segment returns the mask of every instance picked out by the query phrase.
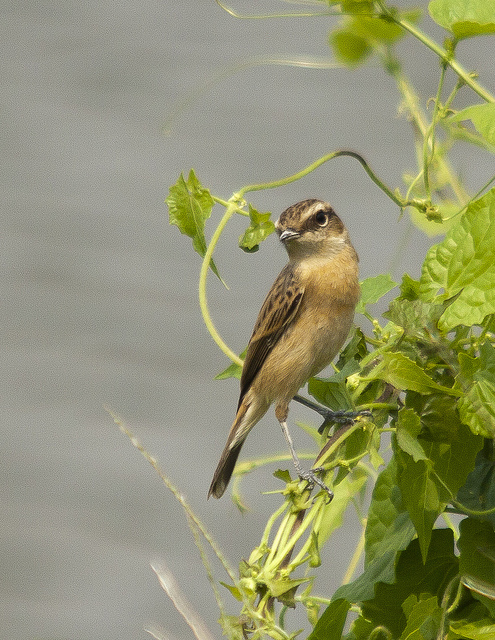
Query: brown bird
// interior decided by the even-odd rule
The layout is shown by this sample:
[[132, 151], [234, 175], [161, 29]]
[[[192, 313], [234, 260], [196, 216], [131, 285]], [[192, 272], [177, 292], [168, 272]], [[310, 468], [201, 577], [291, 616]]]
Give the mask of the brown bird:
[[273, 284], [261, 308], [248, 346], [241, 377], [238, 409], [210, 487], [208, 497], [220, 498], [226, 490], [241, 448], [249, 432], [267, 411], [271, 404], [275, 402], [275, 414], [285, 435], [299, 476], [326, 488], [315, 476], [313, 471], [303, 471], [293, 447], [286, 421], [290, 402], [305, 383], [328, 365], [335, 357], [347, 338], [360, 294], [358, 279], [358, 256], [351, 243], [346, 227], [328, 203], [313, 198], [291, 206], [283, 212], [275, 225], [278, 234], [288, 253], [289, 261]]

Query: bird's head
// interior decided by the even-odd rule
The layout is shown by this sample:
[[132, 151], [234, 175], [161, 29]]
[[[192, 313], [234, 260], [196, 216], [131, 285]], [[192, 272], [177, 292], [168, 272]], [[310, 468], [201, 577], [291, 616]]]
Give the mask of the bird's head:
[[275, 225], [279, 238], [286, 248], [290, 259], [300, 259], [313, 256], [330, 257], [339, 253], [346, 245], [350, 245], [349, 235], [346, 227], [330, 205], [326, 202], [315, 199], [308, 199], [293, 205], [286, 209], [280, 216]]

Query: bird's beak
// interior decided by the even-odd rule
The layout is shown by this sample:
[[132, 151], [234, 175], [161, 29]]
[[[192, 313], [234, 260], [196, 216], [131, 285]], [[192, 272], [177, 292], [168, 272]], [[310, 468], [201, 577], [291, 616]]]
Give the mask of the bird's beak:
[[299, 237], [300, 233], [292, 229], [287, 229], [281, 233], [279, 237], [280, 241], [282, 242]]

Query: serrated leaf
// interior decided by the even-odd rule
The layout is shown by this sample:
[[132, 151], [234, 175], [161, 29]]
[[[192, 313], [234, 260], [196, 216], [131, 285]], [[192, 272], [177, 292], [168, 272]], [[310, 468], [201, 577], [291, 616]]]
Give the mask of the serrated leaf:
[[361, 289], [361, 297], [355, 311], [359, 313], [364, 313], [367, 304], [373, 304], [379, 301], [384, 295], [397, 286], [397, 283], [392, 280], [390, 274], [380, 274], [380, 275], [366, 279], [360, 283]]
[[239, 239], [239, 247], [248, 252], [254, 252], [258, 250], [259, 244], [269, 236], [275, 229], [275, 224], [270, 220], [271, 212], [260, 213], [249, 203], [249, 215], [251, 224], [250, 225]]
[[348, 612], [351, 606], [349, 602], [344, 599], [339, 599], [332, 602], [326, 609], [318, 621], [311, 634], [309, 635], [308, 640], [341, 640], [342, 636], [342, 632], [346, 621]]
[[345, 380], [333, 379], [332, 378], [326, 379], [312, 378], [308, 383], [308, 391], [318, 402], [334, 410], [353, 411], [353, 406], [352, 399], [345, 383]]
[[433, 527], [437, 518], [448, 503], [452, 501], [474, 467], [476, 456], [483, 444], [482, 439], [474, 435], [457, 420], [457, 429], [453, 429], [450, 442], [431, 442], [424, 440], [422, 445], [426, 458], [415, 461], [412, 456], [400, 449], [396, 451], [398, 466], [397, 476], [404, 503], [415, 526], [419, 539], [423, 557], [426, 557]]
[[399, 640], [430, 640], [437, 637], [438, 632], [442, 615], [442, 610], [438, 605], [438, 599], [436, 595], [428, 597], [420, 595], [419, 600], [416, 596], [412, 595], [403, 603], [403, 609], [406, 615], [407, 619], [406, 627], [402, 633]]
[[463, 422], [468, 425], [473, 433], [482, 435], [489, 438], [495, 438], [495, 348], [487, 342], [480, 346], [480, 355], [477, 359], [461, 352], [458, 357], [460, 366], [460, 372], [456, 379], [456, 387], [462, 389], [463, 393], [458, 403], [459, 413]]
[[387, 319], [393, 322], [404, 329], [405, 334], [430, 343], [432, 335], [439, 336], [437, 325], [438, 321], [445, 309], [445, 305], [422, 301], [417, 299], [411, 300], [400, 297], [392, 301], [389, 308], [383, 315]]
[[456, 122], [467, 120], [471, 120], [476, 129], [491, 145], [495, 145], [495, 104], [491, 103], [484, 103], [486, 104], [473, 105], [462, 110], [450, 118], [449, 121]]
[[401, 299], [404, 299], [410, 301], [417, 300], [419, 296], [419, 281], [414, 279], [405, 272], [400, 287], [401, 294], [400, 295]]
[[380, 563], [381, 567], [380, 572], [374, 571], [374, 580], [389, 583], [393, 582], [395, 573], [395, 559], [398, 552], [405, 549], [414, 536], [414, 526], [403, 503], [401, 494], [397, 485], [397, 470], [396, 461], [394, 457], [379, 475], [374, 488], [368, 513], [365, 540], [365, 566], [367, 572], [375, 564]]
[[402, 502], [402, 498], [397, 485], [395, 462], [393, 458], [387, 467], [379, 476], [373, 492], [366, 529], [366, 555], [364, 572], [352, 582], [339, 588], [333, 598], [346, 598], [351, 602], [361, 602], [373, 598], [376, 583], [393, 583], [395, 579], [396, 558], [400, 551], [406, 549], [415, 534], [414, 526]]
[[438, 302], [457, 296], [444, 312], [437, 324], [442, 331], [448, 331], [459, 325], [481, 324], [486, 316], [495, 312], [495, 288], [493, 284], [495, 280], [495, 191], [493, 189], [480, 199], [470, 204], [465, 213], [459, 221], [447, 234], [444, 240], [430, 249], [423, 264], [420, 282], [420, 295], [424, 301], [433, 301], [441, 289], [442, 293], [438, 298]]
[[495, 0], [432, 0], [429, 5], [429, 12], [433, 20], [446, 29], [450, 30], [457, 39], [478, 35], [489, 34], [495, 32]]
[[411, 409], [403, 408], [398, 412], [397, 433], [396, 431], [397, 442], [400, 448], [411, 456], [416, 463], [419, 460], [427, 460], [427, 457], [422, 446], [418, 441], [418, 436], [421, 431], [421, 422], [419, 416]]
[[[192, 168], [186, 181], [182, 173], [176, 183], [169, 190], [169, 194], [165, 201], [169, 210], [169, 221], [171, 225], [177, 226], [182, 234], [189, 236], [192, 240], [193, 248], [201, 257], [205, 256], [207, 246], [204, 231], [205, 221], [210, 217], [214, 202], [209, 190], [202, 185], [196, 176]], [[221, 279], [213, 260], [211, 260], [210, 267], [217, 277]]]
[[436, 391], [442, 391], [450, 395], [456, 396], [461, 395], [460, 391], [439, 385], [431, 378], [414, 362], [401, 353], [393, 353], [387, 352], [382, 355], [382, 360], [370, 373], [366, 378], [373, 379], [381, 379], [391, 384], [399, 390], [409, 390], [427, 394]]

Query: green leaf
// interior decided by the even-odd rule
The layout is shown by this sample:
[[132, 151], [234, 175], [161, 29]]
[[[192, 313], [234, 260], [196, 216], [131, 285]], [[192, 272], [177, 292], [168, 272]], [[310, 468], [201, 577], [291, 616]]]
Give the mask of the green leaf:
[[469, 119], [471, 120], [476, 129], [491, 145], [495, 145], [495, 104], [491, 103], [485, 103], [468, 107], [455, 114], [453, 117], [449, 118], [449, 122], [457, 122]]
[[331, 32], [329, 43], [337, 60], [342, 63], [350, 67], [355, 67], [365, 61], [372, 51], [371, 47], [365, 39], [345, 28]]
[[[215, 376], [214, 379], [219, 380], [227, 379], [232, 377], [240, 379], [242, 371], [242, 365], [236, 364], [238, 363], [233, 362], [224, 370], [220, 373]], [[239, 357], [244, 360], [247, 351], [247, 347], [240, 355]]]
[[[484, 450], [481, 450], [478, 454], [474, 470], [468, 476], [465, 483], [458, 492], [457, 499], [463, 506], [474, 511], [493, 511], [489, 514], [478, 515], [470, 514], [471, 518], [479, 518], [490, 522], [495, 528], [495, 467], [492, 460], [486, 457]], [[487, 441], [487, 448], [490, 446]]]
[[389, 309], [382, 315], [404, 329], [405, 334], [428, 343], [432, 343], [432, 337], [439, 338], [440, 336], [437, 326], [438, 321], [445, 309], [445, 304], [437, 304], [420, 300], [410, 300], [399, 297], [392, 301]]
[[397, 286], [397, 283], [392, 280], [390, 274], [381, 274], [377, 276], [368, 278], [360, 283], [361, 287], [361, 298], [356, 308], [357, 313], [364, 313], [367, 304], [373, 304], [380, 300], [384, 295]]
[[428, 460], [424, 450], [417, 438], [421, 431], [421, 422], [419, 417], [412, 409], [402, 408], [398, 414], [397, 431], [396, 436], [399, 447], [413, 458], [414, 462], [421, 460]]
[[[493, 640], [495, 637], [495, 621], [492, 617], [487, 617], [487, 609], [477, 602], [462, 610], [464, 614], [460, 620], [450, 620], [449, 626], [452, 631], [457, 634], [457, 638], [473, 640]], [[450, 635], [447, 637], [450, 639]]]
[[[354, 16], [350, 22], [350, 28], [352, 32], [362, 37], [371, 43], [375, 42], [380, 43], [390, 44], [403, 38], [406, 34], [405, 30], [395, 22], [379, 15], [372, 17], [363, 14]], [[408, 22], [415, 23], [421, 16], [421, 10], [414, 10], [398, 14], [398, 18], [401, 18]]]
[[[330, 34], [329, 42], [337, 60], [350, 67], [356, 66], [364, 62], [367, 57], [378, 47], [384, 44], [388, 46], [405, 36], [406, 32], [395, 22], [379, 14], [370, 17], [369, 13], [373, 13], [373, 8], [370, 3], [368, 5], [353, 3], [356, 10], [353, 12], [349, 4], [342, 7], [343, 13], [355, 13], [343, 22], [342, 26]], [[416, 22], [421, 15], [421, 11], [411, 11], [401, 14], [401, 17], [410, 22]]]
[[287, 470], [277, 469], [273, 474], [274, 477], [281, 480], [286, 484], [287, 484], [291, 481], [291, 477], [289, 471]]
[[381, 379], [391, 384], [399, 390], [409, 390], [416, 391], [420, 393], [428, 394], [434, 391], [441, 391], [454, 396], [461, 395], [460, 391], [437, 384], [434, 380], [429, 377], [417, 364], [402, 354], [386, 352], [382, 356], [382, 360], [370, 373], [366, 379]]
[[401, 495], [397, 485], [397, 469], [395, 456], [379, 475], [373, 490], [371, 502], [369, 509], [365, 535], [365, 566], [367, 570], [373, 564], [379, 562], [381, 566], [380, 573], [375, 572], [375, 581], [391, 583], [394, 579], [395, 569], [395, 559], [398, 552], [405, 549], [414, 536], [414, 527], [404, 506]]
[[[170, 224], [177, 226], [181, 233], [192, 238], [193, 248], [202, 258], [206, 254], [207, 246], [204, 231], [205, 221], [210, 217], [214, 202], [209, 190], [201, 185], [192, 168], [186, 181], [182, 173], [176, 183], [170, 187], [168, 196], [165, 201], [168, 206]], [[217, 276], [221, 279], [213, 260], [211, 260], [210, 267]]]
[[253, 252], [258, 251], [260, 243], [268, 237], [275, 229], [275, 224], [270, 220], [271, 212], [260, 213], [249, 203], [249, 215], [251, 223], [244, 233], [239, 239], [239, 244], [240, 248], [247, 252]]
[[422, 448], [427, 458], [415, 461], [409, 453], [397, 448], [396, 453], [398, 464], [397, 476], [404, 503], [415, 526], [419, 539], [423, 558], [426, 558], [433, 527], [437, 518], [443, 511], [447, 503], [454, 499], [460, 487], [464, 484], [469, 473], [473, 470], [477, 454], [483, 445], [482, 439], [472, 434], [457, 418], [457, 424], [450, 426], [451, 436], [450, 442], [432, 442], [422, 439]]
[[337, 484], [333, 486], [334, 494], [334, 499], [326, 506], [321, 519], [321, 523], [318, 529], [318, 541], [320, 548], [336, 529], [342, 525], [343, 519], [349, 505], [366, 484], [368, 477], [365, 471], [359, 467], [355, 467]]
[[429, 12], [433, 20], [443, 27], [451, 31], [457, 39], [478, 35], [489, 34], [495, 32], [495, 0], [432, 0], [429, 5]]
[[443, 490], [441, 497], [433, 476], [432, 463], [426, 458], [415, 462], [411, 456], [398, 448], [396, 455], [398, 462], [398, 483], [406, 506], [419, 538], [423, 560], [426, 556], [430, 543], [433, 527], [438, 517], [445, 507], [449, 496]]
[[[438, 302], [457, 296], [445, 310], [438, 323], [439, 328], [444, 331], [449, 331], [459, 325], [470, 326], [474, 324], [481, 324], [486, 316], [495, 312], [495, 288], [493, 284], [495, 280], [495, 190], [493, 189], [484, 196], [475, 202], [471, 203], [457, 224], [451, 228], [442, 242], [432, 247], [428, 252], [422, 268], [420, 283], [420, 295], [423, 300], [431, 302], [437, 298]], [[444, 291], [437, 297], [438, 290]]]
[[282, 577], [277, 577], [273, 579], [267, 579], [265, 583], [272, 595], [288, 607], [295, 608], [295, 603], [294, 597], [295, 595], [295, 589], [302, 584], [309, 582], [310, 578], [291, 579], [287, 575]]
[[353, 411], [353, 406], [352, 399], [345, 383], [345, 381], [334, 376], [328, 379], [312, 378], [308, 383], [308, 391], [318, 402], [334, 410], [346, 410]]
[[471, 591], [473, 597], [483, 603], [487, 608], [492, 616], [495, 616], [495, 533], [491, 523], [470, 518], [466, 518], [460, 524], [460, 537], [457, 544], [460, 551], [459, 566], [462, 581]]
[[432, 640], [437, 637], [442, 615], [442, 610], [438, 605], [438, 599], [436, 595], [428, 597], [420, 595], [419, 599], [414, 595], [412, 595], [403, 602], [403, 609], [407, 619], [406, 627], [401, 635], [399, 640]]
[[407, 300], [411, 301], [419, 299], [419, 288], [420, 284], [419, 281], [412, 278], [406, 273], [404, 273], [402, 281], [400, 285], [401, 298]]
[[350, 608], [350, 603], [344, 599], [339, 599], [334, 601], [327, 607], [307, 640], [341, 640], [342, 636], [342, 632], [346, 621], [348, 612]]
[[375, 584], [379, 582], [392, 583], [395, 579], [395, 567], [397, 554], [406, 548], [415, 534], [414, 526], [402, 502], [402, 498], [397, 485], [395, 458], [393, 458], [387, 467], [380, 473], [373, 491], [366, 529], [366, 538], [365, 547], [366, 553], [365, 570], [359, 577], [349, 584], [339, 587], [333, 598], [346, 598], [352, 602], [359, 602], [373, 598]]
[[480, 355], [475, 359], [464, 353], [459, 353], [460, 372], [456, 379], [456, 387], [462, 389], [463, 393], [458, 403], [459, 413], [463, 422], [468, 425], [473, 433], [482, 435], [488, 438], [495, 438], [495, 348], [487, 342], [480, 346]]
[[413, 410], [419, 418], [421, 426], [420, 437], [423, 442], [429, 441], [438, 442], [450, 442], [459, 438], [459, 434], [460, 422], [457, 410], [457, 402], [455, 398], [441, 393], [433, 393], [429, 395], [423, 395], [412, 392], [408, 392], [406, 396], [406, 407]]
[[453, 534], [450, 529], [437, 529], [433, 531], [430, 548], [424, 563], [417, 539], [412, 540], [407, 549], [400, 553], [396, 569], [396, 579], [394, 584], [385, 584], [381, 582], [375, 585], [375, 594], [373, 598], [362, 603], [362, 615], [375, 626], [382, 625], [389, 630], [394, 638], [400, 637], [406, 627], [407, 619], [403, 609], [403, 604], [412, 593], [418, 598], [423, 594], [435, 596], [440, 600], [446, 587], [458, 571], [458, 563], [454, 553]]
[[232, 585], [230, 585], [220, 580], [220, 584], [230, 591], [230, 592], [235, 599], [242, 602], [242, 595], [238, 588]]

